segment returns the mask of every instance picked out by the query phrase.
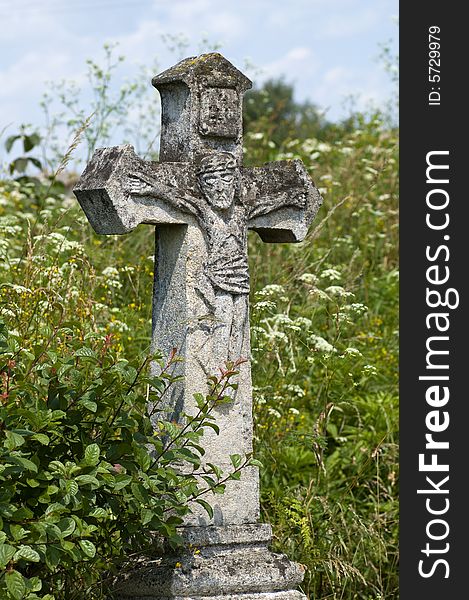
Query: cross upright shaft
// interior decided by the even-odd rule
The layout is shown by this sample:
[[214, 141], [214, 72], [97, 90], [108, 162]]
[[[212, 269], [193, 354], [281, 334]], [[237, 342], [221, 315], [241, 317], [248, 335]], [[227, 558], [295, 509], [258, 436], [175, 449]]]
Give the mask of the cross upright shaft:
[[[156, 224], [155, 274], [152, 345], [167, 354], [175, 347], [184, 360], [180, 365], [182, 380], [174, 388], [169, 402], [176, 418], [182, 412], [190, 414], [197, 410], [192, 394], [205, 391], [206, 375], [214, 372], [228, 360], [247, 359], [241, 366], [233, 401], [215, 410], [220, 436], [210, 430], [204, 437], [205, 460], [229, 471], [231, 454], [245, 454], [252, 451], [252, 392], [250, 368], [249, 315], [248, 307], [249, 277], [247, 258], [247, 230], [254, 229], [266, 242], [293, 242], [302, 240], [321, 203], [321, 197], [300, 161], [281, 161], [258, 168], [243, 168], [242, 163], [242, 96], [252, 83], [222, 56], [215, 53], [184, 60], [153, 79], [153, 85], [160, 91], [162, 103], [162, 129], [159, 163], [145, 162], [137, 157], [130, 146], [97, 150], [73, 191], [97, 233], [113, 234], [126, 233], [140, 223]], [[225, 494], [207, 499], [214, 508], [213, 522], [201, 511], [196, 511], [186, 520], [189, 525], [234, 525], [257, 522], [259, 517], [258, 472], [257, 467], [248, 467], [239, 481], [229, 481]]]

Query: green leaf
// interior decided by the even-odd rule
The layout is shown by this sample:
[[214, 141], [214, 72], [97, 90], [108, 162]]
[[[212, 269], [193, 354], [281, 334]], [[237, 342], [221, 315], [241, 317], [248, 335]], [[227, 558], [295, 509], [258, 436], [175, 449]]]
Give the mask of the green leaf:
[[25, 443], [25, 438], [19, 434], [15, 433], [11, 431], [6, 431], [5, 434], [6, 439], [3, 445], [9, 450], [13, 450], [18, 447]]
[[29, 532], [20, 525], [12, 524], [10, 524], [10, 531], [12, 538], [13, 536], [14, 541], [19, 541], [28, 535]]
[[90, 484], [95, 487], [99, 487], [100, 485], [99, 481], [93, 476], [91, 475], [80, 475], [75, 478], [75, 480], [79, 486], [80, 485], [86, 485]]
[[9, 169], [11, 174], [15, 171], [19, 173], [23, 173], [25, 172], [28, 165], [29, 159], [29, 157], [19, 157], [10, 163]]
[[115, 478], [114, 490], [119, 490], [127, 486], [132, 481], [132, 477], [128, 475], [122, 474], [121, 475], [117, 475]]
[[38, 470], [37, 465], [30, 460], [23, 457], [18, 456], [14, 455], [10, 455], [8, 460], [11, 462], [20, 466], [25, 470], [32, 471], [36, 473], [38, 472]]
[[79, 404], [87, 409], [91, 412], [95, 413], [96, 412], [98, 407], [97, 403], [88, 399], [84, 399], [80, 400]]
[[84, 346], [80, 348], [78, 348], [75, 352], [75, 356], [92, 358], [96, 358], [96, 352], [90, 348], [85, 346]]
[[5, 142], [5, 148], [7, 152], [10, 152], [12, 148], [12, 147], [16, 140], [21, 139], [22, 135], [20, 134], [16, 135], [13, 135], [7, 138]]
[[69, 517], [65, 517], [58, 522], [57, 525], [60, 529], [62, 533], [63, 538], [67, 537], [73, 533], [76, 527], [76, 523], [73, 519]]
[[142, 447], [137, 447], [135, 450], [135, 455], [137, 462], [143, 471], [147, 471], [152, 463], [151, 459], [147, 449]]
[[250, 459], [248, 464], [250, 465], [248, 466], [256, 466], [262, 468], [263, 466], [262, 462], [256, 459]]
[[14, 557], [15, 561], [22, 559], [32, 562], [40, 562], [40, 556], [36, 550], [27, 545], [24, 545], [19, 548]]
[[96, 553], [96, 549], [94, 545], [91, 541], [87, 540], [79, 540], [78, 542], [85, 555], [91, 558], [93, 558], [94, 557]]
[[47, 516], [51, 515], [55, 513], [59, 514], [63, 512], [68, 510], [63, 504], [56, 502], [54, 502], [48, 506], [45, 512], [45, 516]]
[[87, 446], [85, 450], [84, 461], [87, 465], [91, 466], [95, 466], [99, 462], [100, 450], [98, 444], [94, 443]]
[[209, 427], [213, 429], [218, 436], [220, 432], [220, 431], [219, 427], [216, 424], [209, 421], [205, 421], [203, 426], [205, 427]]
[[150, 522], [154, 515], [153, 511], [147, 508], [142, 508], [140, 515], [142, 525], [146, 525]]
[[45, 434], [39, 433], [32, 435], [31, 439], [38, 441], [40, 444], [44, 445], [48, 445], [50, 441], [50, 438]]
[[33, 518], [33, 512], [28, 508], [24, 506], [22, 506], [19, 508], [12, 514], [11, 519], [13, 521], [24, 521], [24, 520]]
[[34, 592], [40, 591], [42, 588], [42, 582], [40, 578], [36, 576], [29, 578], [28, 583], [28, 587], [29, 591]]
[[67, 480], [65, 484], [65, 489], [66, 493], [71, 495], [74, 496], [77, 494], [79, 488], [78, 483], [74, 480]]
[[98, 518], [105, 518], [109, 517], [107, 511], [103, 508], [98, 507], [94, 509], [89, 513], [90, 518], [91, 517]]
[[206, 511], [209, 516], [210, 519], [214, 518], [213, 517], [213, 511], [212, 507], [204, 500], [199, 498], [195, 500], [195, 502], [202, 506]]
[[61, 555], [60, 547], [51, 545], [48, 545], [46, 551], [46, 564], [51, 570], [58, 565], [60, 561]]
[[4, 568], [13, 557], [14, 556], [16, 552], [16, 548], [8, 544], [2, 544], [4, 543], [0, 544], [0, 568]]
[[221, 478], [223, 474], [223, 470], [218, 466], [213, 464], [214, 463], [207, 463], [207, 465], [216, 476], [219, 480]]
[[55, 460], [50, 462], [48, 466], [49, 470], [55, 471], [60, 473], [61, 475], [65, 475], [67, 474], [67, 470], [65, 466], [62, 462]]
[[198, 408], [201, 409], [205, 406], [206, 402], [206, 399], [204, 395], [200, 393], [194, 393], [193, 396], [196, 401], [197, 405]]
[[8, 591], [15, 600], [20, 600], [24, 597], [26, 590], [26, 585], [24, 577], [17, 571], [14, 570], [6, 573], [5, 578], [6, 586]]
[[230, 459], [233, 466], [236, 470], [242, 463], [242, 456], [239, 454], [232, 454], [231, 456], [230, 454]]
[[24, 135], [23, 138], [23, 144], [24, 152], [28, 152], [40, 143], [41, 138], [40, 137], [37, 133], [34, 133], [30, 135]]

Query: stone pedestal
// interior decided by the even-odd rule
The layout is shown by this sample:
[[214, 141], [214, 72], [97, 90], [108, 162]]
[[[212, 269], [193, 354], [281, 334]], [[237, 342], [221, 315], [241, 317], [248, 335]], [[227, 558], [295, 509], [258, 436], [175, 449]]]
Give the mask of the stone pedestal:
[[232, 525], [222, 527], [185, 527], [181, 532], [187, 544], [182, 551], [152, 560], [147, 558], [138, 563], [129, 574], [123, 576], [115, 588], [115, 600], [305, 600], [305, 595], [295, 589], [304, 578], [304, 567], [291, 561], [284, 555], [272, 553], [268, 548], [271, 538], [271, 527], [266, 524]]

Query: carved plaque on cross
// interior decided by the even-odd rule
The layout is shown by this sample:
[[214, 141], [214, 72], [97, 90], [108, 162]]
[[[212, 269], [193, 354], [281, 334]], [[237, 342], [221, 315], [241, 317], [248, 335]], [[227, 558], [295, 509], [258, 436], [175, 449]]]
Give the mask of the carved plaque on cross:
[[[173, 418], [197, 411], [193, 393], [204, 392], [206, 377], [229, 360], [245, 359], [238, 377], [238, 388], [230, 403], [217, 408], [216, 419], [221, 432], [218, 437], [211, 429], [204, 437], [205, 460], [229, 471], [231, 453], [246, 454], [252, 452], [252, 390], [251, 386], [248, 295], [250, 290], [247, 248], [247, 231], [255, 229], [265, 242], [298, 242], [303, 240], [321, 203], [321, 197], [300, 160], [283, 161], [247, 168], [242, 166], [242, 96], [252, 83], [220, 54], [214, 53], [182, 61], [152, 80], [162, 98], [162, 130], [159, 162], [143, 161], [129, 145], [97, 150], [82, 175], [74, 191], [93, 228], [100, 234], [125, 234], [141, 223], [156, 225], [155, 274], [152, 345], [168, 354], [176, 347], [184, 360], [179, 364], [182, 380], [174, 389], [169, 402]], [[240, 480], [229, 482], [225, 494], [208, 499], [214, 508], [213, 520], [195, 510], [187, 522], [196, 525], [257, 523], [259, 515], [258, 467], [248, 467]]]

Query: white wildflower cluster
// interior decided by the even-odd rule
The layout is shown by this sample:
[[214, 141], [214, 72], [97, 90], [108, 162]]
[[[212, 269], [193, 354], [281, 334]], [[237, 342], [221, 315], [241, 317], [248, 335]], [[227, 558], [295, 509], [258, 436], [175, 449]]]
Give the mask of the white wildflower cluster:
[[330, 296], [324, 291], [317, 287], [314, 287], [309, 290], [309, 293], [314, 299], [323, 300], [327, 302], [331, 300]]
[[317, 352], [321, 353], [325, 355], [330, 355], [337, 352], [336, 348], [332, 345], [326, 340], [323, 337], [313, 334], [308, 337], [308, 339], [313, 349]]
[[286, 314], [282, 313], [278, 313], [274, 315], [269, 319], [270, 324], [277, 328], [282, 327], [288, 330], [289, 329], [295, 331], [301, 331], [301, 327], [300, 327]]
[[271, 284], [264, 287], [263, 289], [256, 292], [256, 299], [271, 298], [275, 298], [281, 301], [287, 301], [285, 289], [283, 286], [276, 284]]
[[254, 140], [258, 140], [263, 139], [264, 135], [264, 133], [262, 132], [249, 132], [246, 134], [249, 139]]
[[368, 310], [367, 306], [361, 303], [353, 303], [344, 307], [344, 311], [345, 310], [358, 316], [365, 314]]
[[267, 404], [266, 403], [267, 401], [265, 397], [264, 393], [261, 393], [258, 388], [254, 386], [253, 388], [254, 402], [259, 405]]
[[75, 299], [79, 298], [80, 294], [80, 293], [79, 289], [75, 286], [71, 286], [67, 291], [68, 298]]
[[314, 138], [307, 138], [302, 142], [301, 147], [302, 152], [309, 155], [310, 160], [315, 160], [323, 153], [327, 153], [331, 151], [332, 147], [331, 145], [320, 141]]
[[42, 272], [49, 287], [50, 288], [58, 288], [59, 284], [63, 283], [63, 272], [56, 266], [43, 266]]
[[302, 331], [306, 331], [310, 330], [312, 326], [312, 320], [306, 317], [296, 317], [298, 318], [294, 319], [294, 324], [299, 327], [300, 327]]
[[374, 376], [377, 375], [378, 371], [377, 370], [374, 366], [367, 364], [368, 365], [364, 365], [362, 369], [363, 374], [370, 376]]
[[277, 305], [273, 302], [269, 300], [262, 300], [264, 301], [255, 302], [253, 305], [252, 309], [253, 313], [258, 312], [265, 312], [275, 310], [276, 306]]
[[299, 280], [307, 285], [315, 285], [318, 281], [318, 277], [315, 275], [311, 273], [303, 273], [299, 278]]
[[110, 287], [116, 289], [122, 289], [122, 284], [119, 278], [119, 272], [117, 268], [110, 266], [102, 270], [102, 274], [106, 279], [106, 284]]
[[286, 386], [286, 390], [290, 396], [296, 396], [300, 398], [304, 397], [305, 396], [305, 392], [303, 388], [296, 384], [289, 384]]
[[116, 319], [117, 320], [111, 320], [108, 325], [109, 327], [112, 331], [116, 331], [121, 333], [129, 331], [129, 326], [125, 323], [121, 321]]
[[268, 414], [275, 417], [276, 418], [281, 418], [281, 413], [277, 410], [271, 407], [270, 406], [267, 410]]
[[4, 238], [0, 238], [0, 258], [5, 259], [8, 257], [9, 242], [5, 239]]
[[67, 251], [72, 250], [79, 254], [84, 254], [84, 248], [82, 244], [76, 241], [69, 240], [62, 234], [58, 232], [47, 233], [46, 235], [42, 234], [36, 237], [40, 239], [43, 239], [57, 250], [62, 251]]
[[342, 277], [341, 272], [336, 269], [332, 268], [328, 268], [321, 272], [320, 277], [322, 279], [326, 279], [332, 282], [333, 281], [340, 281]]
[[18, 218], [12, 215], [6, 215], [0, 218], [0, 232], [4, 234], [13, 236], [21, 233], [22, 229], [20, 225], [18, 225]]
[[33, 293], [31, 289], [21, 285], [7, 283], [3, 286], [7, 287], [18, 294], [28, 294]]
[[346, 290], [341, 286], [333, 285], [335, 286], [330, 286], [325, 289], [325, 292], [331, 297], [342, 300], [346, 300], [350, 298], [354, 298], [355, 296], [353, 293]]
[[356, 348], [352, 347], [347, 347], [343, 353], [340, 357], [340, 358], [351, 357], [361, 357], [362, 353]]

